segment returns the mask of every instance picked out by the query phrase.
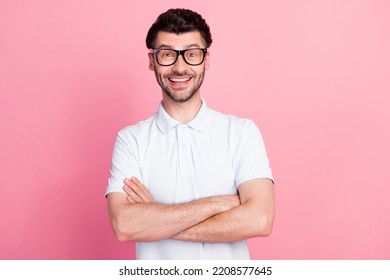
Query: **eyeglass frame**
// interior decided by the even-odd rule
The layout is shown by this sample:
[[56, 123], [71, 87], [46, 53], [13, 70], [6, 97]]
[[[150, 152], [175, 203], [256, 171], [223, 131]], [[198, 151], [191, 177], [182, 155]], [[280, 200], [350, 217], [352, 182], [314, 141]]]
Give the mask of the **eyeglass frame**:
[[[183, 59], [188, 65], [193, 66], [197, 66], [201, 65], [204, 61], [206, 56], [207, 50], [207, 48], [193, 48], [182, 50], [178, 50], [162, 48], [157, 48], [159, 49], [150, 49], [150, 53], [153, 54], [156, 59], [157, 63], [161, 66], [170, 66], [174, 65], [177, 61], [180, 55], [184, 56], [183, 57]], [[166, 65], [160, 63], [156, 55], [160, 50], [165, 50], [174, 51], [176, 54], [176, 58], [173, 63]], [[186, 59], [184, 55], [186, 51], [190, 51], [191, 50], [201, 50], [203, 53], [202, 61], [200, 63], [194, 64], [189, 63]]]

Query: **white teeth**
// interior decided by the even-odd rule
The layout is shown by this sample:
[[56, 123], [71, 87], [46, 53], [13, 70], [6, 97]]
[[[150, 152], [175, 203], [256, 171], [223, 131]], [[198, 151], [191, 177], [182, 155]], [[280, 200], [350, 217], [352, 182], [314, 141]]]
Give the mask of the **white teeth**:
[[170, 81], [175, 82], [185, 82], [191, 79], [189, 78], [169, 78]]

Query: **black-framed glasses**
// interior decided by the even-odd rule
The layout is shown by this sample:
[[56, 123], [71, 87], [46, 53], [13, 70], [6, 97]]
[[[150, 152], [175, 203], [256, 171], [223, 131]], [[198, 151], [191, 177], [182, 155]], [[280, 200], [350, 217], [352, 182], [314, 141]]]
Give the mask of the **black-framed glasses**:
[[192, 48], [184, 50], [162, 49], [151, 49], [151, 53], [152, 52], [156, 58], [158, 64], [162, 66], [170, 66], [174, 64], [177, 60], [180, 55], [182, 55], [186, 63], [192, 66], [196, 66], [202, 64], [205, 58], [205, 54], [207, 53], [207, 49], [199, 48]]

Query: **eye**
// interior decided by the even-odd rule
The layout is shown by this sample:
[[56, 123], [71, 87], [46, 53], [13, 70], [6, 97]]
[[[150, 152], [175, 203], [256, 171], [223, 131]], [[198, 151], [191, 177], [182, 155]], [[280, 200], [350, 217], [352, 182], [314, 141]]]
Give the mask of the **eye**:
[[176, 53], [174, 51], [170, 50], [161, 50], [158, 52], [158, 56], [162, 59], [169, 59], [174, 58], [176, 57]]
[[198, 56], [198, 53], [195, 51], [189, 51], [187, 56], [191, 58], [194, 58]]
[[162, 55], [163, 57], [168, 58], [172, 57], [173, 56], [171, 52], [165, 51], [167, 52], [163, 52]]
[[197, 59], [200, 55], [200, 50], [196, 49], [192, 50], [188, 50], [186, 53], [186, 57], [190, 59]]

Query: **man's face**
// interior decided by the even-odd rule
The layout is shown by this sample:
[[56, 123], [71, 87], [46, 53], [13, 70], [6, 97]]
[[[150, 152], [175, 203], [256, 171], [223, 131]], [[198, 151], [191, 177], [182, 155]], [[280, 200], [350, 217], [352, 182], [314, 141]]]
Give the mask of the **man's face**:
[[[158, 64], [153, 54], [149, 54], [149, 66], [150, 70], [154, 71], [158, 83], [162, 89], [164, 96], [169, 98], [173, 101], [183, 103], [189, 100], [194, 96], [199, 94], [199, 89], [203, 81], [205, 72], [209, 67], [208, 54], [206, 52], [204, 62], [201, 64], [196, 66], [192, 66], [186, 63], [182, 55], [180, 55], [175, 63], [170, 66], [162, 66]], [[194, 48], [205, 48], [205, 45], [199, 32], [197, 31], [178, 34], [163, 32], [158, 32], [155, 44], [155, 49], [163, 49], [184, 50]]]

